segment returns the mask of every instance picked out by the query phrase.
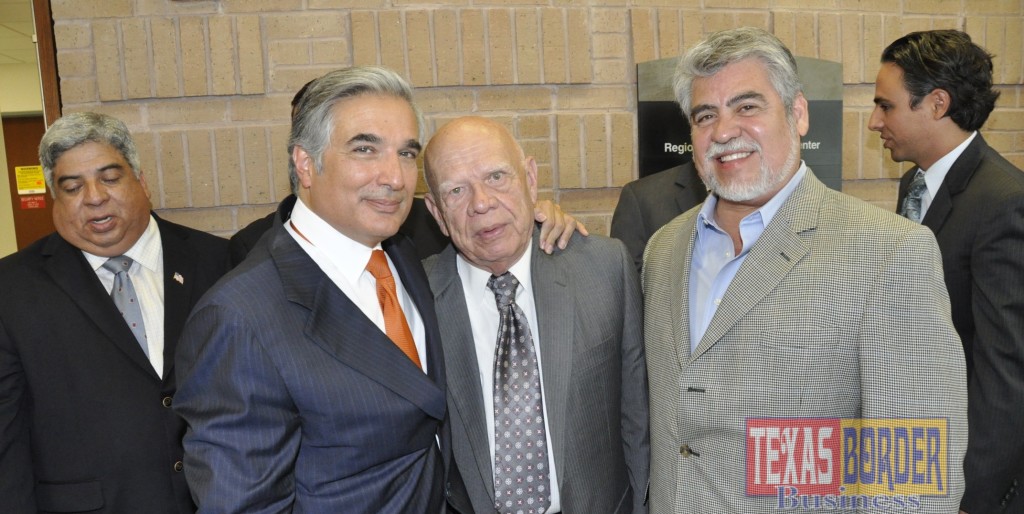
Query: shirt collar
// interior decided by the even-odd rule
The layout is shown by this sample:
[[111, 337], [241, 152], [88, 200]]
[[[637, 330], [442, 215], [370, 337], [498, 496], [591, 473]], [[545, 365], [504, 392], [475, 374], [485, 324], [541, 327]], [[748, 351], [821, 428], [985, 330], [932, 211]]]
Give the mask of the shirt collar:
[[349, 283], [356, 284], [365, 269], [373, 250], [382, 248], [379, 243], [371, 248], [348, 237], [338, 231], [305, 205], [301, 198], [297, 200], [290, 216], [289, 222], [298, 233], [317, 249], [318, 253], [335, 267]]
[[[489, 271], [476, 267], [463, 257], [460, 252], [457, 256], [457, 269], [461, 279], [465, 281], [469, 291], [482, 291], [491, 293], [486, 284], [492, 275]], [[524, 291], [532, 291], [532, 277], [531, 273], [532, 251], [532, 237], [522, 257], [508, 269], [516, 277]]]
[[[123, 254], [148, 270], [154, 272], [158, 271], [162, 255], [162, 244], [159, 229], [154, 217], [150, 215], [147, 227], [134, 245]], [[83, 254], [94, 271], [98, 271], [110, 258], [92, 254], [83, 250]]]
[[938, 160], [927, 170], [922, 169], [929, 194], [934, 198], [945, 177], [950, 170], [952, 165], [960, 156], [974, 139], [977, 135], [977, 131], [974, 131], [959, 145]]

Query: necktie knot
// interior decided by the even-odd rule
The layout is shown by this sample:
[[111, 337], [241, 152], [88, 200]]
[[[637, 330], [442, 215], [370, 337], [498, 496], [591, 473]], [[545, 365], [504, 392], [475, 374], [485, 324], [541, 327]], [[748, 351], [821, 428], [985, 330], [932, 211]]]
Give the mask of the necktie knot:
[[102, 266], [109, 271], [115, 274], [128, 271], [133, 263], [133, 259], [127, 256], [121, 255], [123, 256], [112, 257], [105, 262]]
[[499, 276], [492, 275], [487, 282], [487, 286], [494, 294], [499, 309], [504, 309], [514, 302], [516, 291], [520, 283], [512, 273], [507, 271]]
[[385, 251], [377, 249], [379, 250], [373, 250], [371, 257], [365, 269], [370, 272], [376, 280], [386, 279], [392, 277], [391, 271], [386, 258]]

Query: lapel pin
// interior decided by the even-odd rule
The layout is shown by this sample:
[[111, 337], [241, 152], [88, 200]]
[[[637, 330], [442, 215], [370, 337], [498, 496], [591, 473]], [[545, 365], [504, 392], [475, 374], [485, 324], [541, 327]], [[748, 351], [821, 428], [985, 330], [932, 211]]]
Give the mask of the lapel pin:
[[178, 283], [183, 285], [184, 281], [183, 277], [180, 273], [176, 272], [173, 275], [173, 279]]

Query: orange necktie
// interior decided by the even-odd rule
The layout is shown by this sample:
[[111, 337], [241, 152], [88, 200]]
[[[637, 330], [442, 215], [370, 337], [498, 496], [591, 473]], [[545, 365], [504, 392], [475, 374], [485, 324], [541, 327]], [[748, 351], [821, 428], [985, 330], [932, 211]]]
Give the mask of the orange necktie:
[[384, 317], [386, 334], [419, 368], [421, 365], [412, 334], [398, 300], [395, 282], [388, 265], [385, 253], [381, 250], [374, 250], [366, 269], [376, 278], [376, 289], [379, 303]]

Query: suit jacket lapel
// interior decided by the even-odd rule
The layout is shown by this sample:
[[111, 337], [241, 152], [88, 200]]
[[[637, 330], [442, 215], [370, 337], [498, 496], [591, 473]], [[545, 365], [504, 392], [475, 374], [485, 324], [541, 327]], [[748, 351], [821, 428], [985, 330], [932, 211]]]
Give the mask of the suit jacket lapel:
[[188, 234], [168, 225], [155, 215], [160, 231], [163, 256], [164, 308], [164, 378], [173, 377], [176, 345], [191, 309], [191, 302], [195, 273], [195, 261], [189, 254], [193, 249], [187, 240]]
[[671, 301], [670, 312], [679, 313], [673, 320], [672, 330], [677, 354], [677, 363], [681, 369], [690, 359], [691, 336], [688, 323], [683, 323], [683, 319], [689, 319], [689, 288], [691, 264], [696, 232], [696, 214], [691, 221], [682, 225], [681, 229], [675, 236], [670, 255], [683, 256], [682, 262], [669, 268], [670, 290], [678, 292], [672, 295]]
[[133, 362], [152, 376], [155, 381], [159, 378], [135, 337], [122, 318], [110, 297], [80, 251], [55, 233], [49, 239], [41, 252], [47, 257], [44, 267], [53, 280], [97, 326], [101, 332]]
[[692, 358], [697, 358], [717, 342], [747, 313], [779, 284], [809, 251], [809, 245], [803, 240], [804, 234], [816, 228], [818, 215], [825, 186], [808, 170], [804, 178], [784, 203], [750, 250], [723, 298]]
[[962, 192], [967, 186], [978, 167], [984, 153], [988, 146], [979, 133], [959, 157], [954, 161], [930, 205], [922, 223], [936, 233], [940, 231], [952, 210], [953, 204], [952, 198]]
[[[543, 253], [539, 248], [539, 229], [534, 229], [531, 263], [532, 282], [538, 325], [535, 329], [539, 337], [544, 390], [544, 400], [548, 414], [547, 421], [550, 429], [556, 470], [565, 470], [567, 403], [569, 381], [572, 374], [574, 347], [575, 307], [573, 287], [568, 278], [571, 274], [562, 269], [565, 263], [556, 256]], [[560, 485], [564, 484], [566, 472], [558, 474]]]
[[[448, 392], [456, 410], [449, 415], [459, 417], [464, 425], [469, 438], [468, 442], [481, 480], [485, 485], [492, 502], [494, 498], [493, 483], [493, 462], [489, 442], [489, 431], [487, 427], [475, 345], [462, 283], [457, 271], [455, 246], [449, 245], [438, 257], [431, 284], [435, 292], [435, 303], [439, 320], [445, 320], [440, 327], [441, 336], [445, 346], [444, 356], [448, 378], [451, 383]], [[472, 470], [460, 470], [468, 477]]]
[[300, 247], [282, 226], [274, 229], [270, 250], [281, 277], [286, 296], [290, 301], [303, 306], [310, 311], [304, 334], [314, 343], [341, 362], [406, 399], [437, 420], [443, 419], [445, 412], [445, 392], [434, 380], [417, 368], [405, 355], [331, 280]]
[[444, 366], [443, 351], [439, 333], [434, 301], [425, 272], [413, 247], [403, 235], [397, 235], [382, 242], [382, 247], [394, 263], [405, 290], [416, 306], [424, 325], [426, 338], [427, 366], [428, 375], [443, 392], [446, 388], [446, 375]]

